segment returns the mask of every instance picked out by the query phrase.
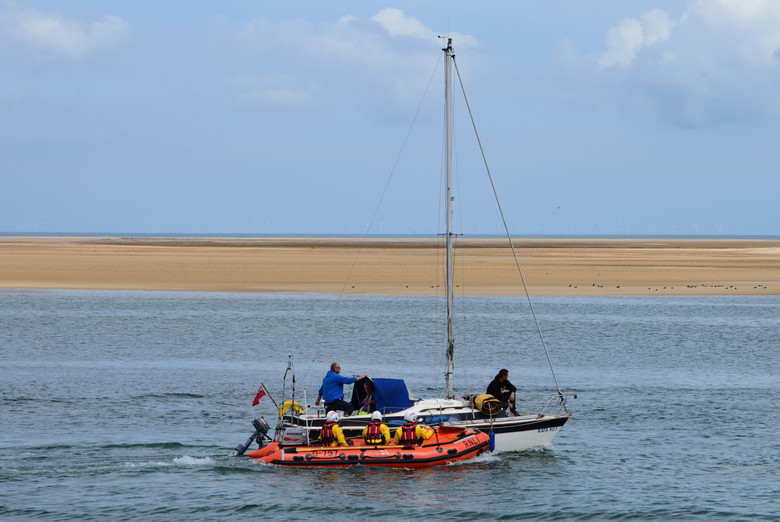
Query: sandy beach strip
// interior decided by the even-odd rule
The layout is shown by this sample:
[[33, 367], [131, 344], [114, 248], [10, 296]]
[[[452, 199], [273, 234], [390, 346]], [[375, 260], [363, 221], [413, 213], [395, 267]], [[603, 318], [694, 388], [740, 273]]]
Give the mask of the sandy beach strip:
[[[97, 289], [262, 292], [300, 292], [378, 294], [441, 294], [444, 290], [444, 258], [440, 239], [248, 238], [168, 238], [0, 237], [0, 288], [53, 289]], [[516, 253], [531, 295], [780, 295], [780, 240], [588, 239], [516, 239]], [[463, 239], [456, 242], [455, 282], [458, 295], [519, 295], [525, 292], [508, 242], [494, 239]]]

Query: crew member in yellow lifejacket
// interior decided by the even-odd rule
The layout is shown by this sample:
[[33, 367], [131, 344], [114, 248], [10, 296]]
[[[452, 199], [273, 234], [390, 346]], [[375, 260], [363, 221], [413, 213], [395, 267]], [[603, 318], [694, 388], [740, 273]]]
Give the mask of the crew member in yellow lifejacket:
[[391, 437], [389, 429], [382, 421], [383, 419], [382, 413], [378, 411], [373, 411], [370, 424], [363, 430], [362, 435], [366, 444], [371, 445], [385, 445], [389, 444]]
[[394, 437], [394, 442], [399, 445], [410, 446], [421, 444], [423, 440], [426, 440], [433, 436], [434, 432], [432, 429], [420, 426], [416, 424], [417, 418], [417, 414], [413, 410], [405, 413], [404, 418], [406, 422], [396, 430]]
[[342, 430], [339, 424], [339, 416], [337, 412], [333, 411], [329, 411], [318, 438], [321, 442], [323, 446], [329, 447], [340, 446], [348, 446]]

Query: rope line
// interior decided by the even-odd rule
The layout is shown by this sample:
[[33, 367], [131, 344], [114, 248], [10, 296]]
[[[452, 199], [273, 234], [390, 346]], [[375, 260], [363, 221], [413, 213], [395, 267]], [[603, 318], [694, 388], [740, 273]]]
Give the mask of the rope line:
[[504, 215], [493, 179], [489, 169], [485, 153], [479, 136], [474, 118], [469, 104], [455, 57], [453, 55], [453, 61], [468, 112], [472, 123], [483, 160], [491, 186], [505, 230], [522, 283], [529, 305], [538, 333], [548, 361], [549, 366], [559, 394], [562, 398], [562, 392], [553, 368], [552, 362], [535, 311], [519, 261], [509, 229]]

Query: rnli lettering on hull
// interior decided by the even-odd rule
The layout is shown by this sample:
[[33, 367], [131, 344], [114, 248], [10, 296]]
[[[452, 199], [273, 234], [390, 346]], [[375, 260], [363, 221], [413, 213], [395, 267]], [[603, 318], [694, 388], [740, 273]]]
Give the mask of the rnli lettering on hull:
[[545, 428], [539, 429], [536, 431], [539, 433], [550, 432], [554, 432], [558, 430], [558, 427], [547, 427], [549, 428]]
[[464, 445], [469, 447], [473, 447], [478, 445], [481, 443], [476, 439], [472, 438], [468, 438], [468, 439], [463, 440]]

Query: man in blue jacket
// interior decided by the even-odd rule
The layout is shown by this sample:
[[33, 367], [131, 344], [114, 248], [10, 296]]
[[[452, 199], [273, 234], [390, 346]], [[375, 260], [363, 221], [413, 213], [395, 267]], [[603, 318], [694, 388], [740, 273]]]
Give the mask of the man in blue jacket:
[[356, 377], [344, 377], [340, 375], [340, 364], [333, 361], [328, 372], [322, 382], [315, 405], [319, 406], [321, 400], [324, 400], [325, 411], [338, 410], [345, 411], [345, 416], [350, 416], [354, 409], [352, 405], [344, 400], [343, 385], [357, 382], [365, 378], [366, 374]]

